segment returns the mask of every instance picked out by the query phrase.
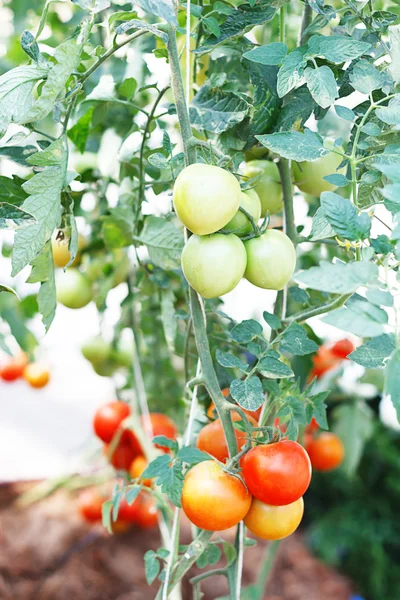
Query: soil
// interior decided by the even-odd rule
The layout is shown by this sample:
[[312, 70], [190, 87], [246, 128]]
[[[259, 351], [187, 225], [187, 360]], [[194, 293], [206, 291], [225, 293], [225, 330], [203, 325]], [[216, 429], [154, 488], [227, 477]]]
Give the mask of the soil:
[[[76, 497], [64, 492], [58, 492], [38, 503], [25, 508], [18, 508], [13, 501], [22, 490], [26, 489], [26, 484], [0, 486], [0, 600], [154, 600], [158, 584], [149, 587], [145, 581], [143, 556], [146, 551], [161, 546], [157, 529], [142, 531], [133, 529], [123, 534], [110, 536], [101, 525], [92, 526], [83, 522], [76, 511]], [[263, 600], [349, 600], [352, 589], [351, 581], [324, 565], [311, 555], [298, 533], [281, 543]], [[262, 541], [246, 550], [243, 578], [244, 585], [249, 585], [255, 581], [265, 546]], [[205, 600], [213, 600], [227, 593], [224, 577], [216, 576], [204, 581], [201, 585]], [[183, 523], [183, 542], [187, 542], [190, 534], [189, 523]], [[186, 583], [183, 588], [183, 600], [191, 600], [190, 586]], [[233, 541], [233, 531], [225, 532], [224, 537]], [[195, 575], [200, 571], [194, 567], [190, 575]]]

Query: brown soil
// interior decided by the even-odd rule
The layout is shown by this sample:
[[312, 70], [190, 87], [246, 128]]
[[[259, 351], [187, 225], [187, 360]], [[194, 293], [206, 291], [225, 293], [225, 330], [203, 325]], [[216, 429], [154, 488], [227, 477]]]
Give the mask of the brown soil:
[[[0, 491], [0, 600], [151, 600], [155, 598], [157, 585], [149, 587], [144, 579], [143, 556], [148, 549], [156, 549], [160, 544], [157, 530], [147, 531], [131, 530], [121, 535], [109, 536], [100, 525], [89, 526], [77, 515], [74, 498], [66, 493], [60, 492], [39, 503], [23, 509], [18, 508], [12, 503], [22, 486], [1, 486]], [[322, 564], [308, 552], [299, 535], [294, 535], [282, 543], [267, 588], [264, 600], [349, 600], [352, 584], [345, 578]], [[265, 544], [260, 543], [246, 550], [243, 580], [245, 586], [255, 581]], [[202, 585], [205, 600], [213, 600], [227, 593], [224, 577], [213, 577], [204, 581]], [[188, 586], [184, 586], [183, 600], [192, 599]], [[187, 538], [190, 530], [186, 523], [183, 534]], [[224, 536], [232, 539], [231, 531]], [[198, 573], [196, 567], [190, 575]]]

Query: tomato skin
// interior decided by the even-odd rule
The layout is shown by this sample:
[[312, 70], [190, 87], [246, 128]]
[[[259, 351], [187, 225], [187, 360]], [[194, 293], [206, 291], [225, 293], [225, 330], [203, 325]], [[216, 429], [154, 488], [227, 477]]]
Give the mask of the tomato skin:
[[261, 217], [265, 217], [267, 213], [274, 214], [282, 210], [283, 206], [283, 195], [279, 172], [277, 165], [271, 161], [265, 160], [252, 160], [249, 162], [245, 163], [242, 169], [243, 174], [250, 179], [260, 175], [261, 177], [253, 188], [258, 194], [261, 204]]
[[254, 497], [249, 511], [244, 519], [244, 523], [251, 532], [262, 539], [271, 540], [280, 540], [292, 534], [297, 528], [302, 520], [304, 509], [304, 502], [302, 497], [292, 503], [282, 506], [275, 506], [266, 504]]
[[93, 364], [98, 365], [102, 364], [110, 357], [111, 353], [111, 345], [100, 336], [96, 336], [87, 340], [81, 347], [81, 351], [83, 355], [87, 360]]
[[106, 499], [99, 494], [99, 492], [94, 489], [88, 489], [81, 493], [78, 499], [78, 508], [79, 512], [84, 519], [89, 522], [98, 522], [102, 520], [102, 506]]
[[76, 268], [68, 268], [66, 272], [62, 271], [57, 272], [56, 283], [57, 300], [62, 304], [68, 308], [77, 309], [84, 307], [92, 300], [93, 296], [91, 285], [87, 277]]
[[[258, 222], [261, 216], [261, 203], [257, 193], [254, 189], [250, 189], [242, 192], [240, 206], [248, 212], [253, 218], [256, 224]], [[252, 232], [253, 228], [247, 216], [242, 211], [238, 210], [234, 217], [230, 220], [224, 228], [227, 231], [231, 231], [236, 235], [240, 237], [244, 236]]]
[[129, 473], [132, 479], [138, 479], [141, 484], [148, 487], [152, 487], [152, 479], [142, 479], [141, 476], [144, 471], [148, 466], [148, 462], [144, 456], [139, 455], [133, 460], [131, 464], [129, 469]]
[[311, 464], [309, 456], [303, 447], [296, 442], [287, 440], [255, 447], [244, 456], [242, 463], [243, 477], [250, 492], [258, 499], [267, 504], [279, 506], [293, 503], [303, 495], [309, 486], [311, 478]]
[[338, 436], [333, 433], [327, 432], [323, 432], [318, 437], [306, 439], [305, 446], [310, 458], [313, 468], [319, 471], [330, 471], [336, 469], [343, 461], [345, 454], [345, 450], [342, 442]]
[[193, 233], [199, 235], [204, 235], [213, 233], [224, 227], [234, 216], [239, 208], [241, 197], [241, 190], [239, 182], [230, 172], [215, 166], [197, 163], [184, 168], [176, 180], [173, 192], [173, 200], [176, 213], [181, 222]]
[[129, 523], [133, 523], [144, 529], [154, 527], [158, 521], [158, 513], [156, 504], [150, 494], [142, 490], [130, 506], [124, 496], [120, 503], [118, 514], [118, 520]]
[[[332, 152], [330, 152], [318, 160], [311, 162], [302, 162], [298, 163], [294, 162], [292, 167], [293, 171], [294, 180], [297, 186], [302, 192], [318, 197], [325, 191], [332, 191], [338, 187], [330, 183], [324, 179], [325, 176], [333, 174], [346, 174], [346, 167], [337, 170], [337, 168], [342, 161], [342, 157]], [[338, 150], [343, 151], [343, 148], [338, 148]]]
[[[197, 448], [212, 455], [221, 462], [225, 462], [229, 457], [229, 453], [221, 421], [218, 417], [216, 420], [206, 425], [200, 430], [196, 443]], [[246, 432], [235, 430], [235, 434], [239, 452], [246, 443]], [[236, 412], [232, 412], [232, 420], [235, 422], [243, 420], [241, 415]], [[257, 427], [257, 422], [250, 415], [248, 418], [252, 425]]]
[[28, 362], [28, 357], [24, 352], [18, 355], [10, 358], [7, 363], [0, 368], [0, 376], [3, 380], [7, 382], [11, 382], [16, 380], [22, 377], [25, 368]]
[[210, 531], [221, 531], [234, 526], [244, 518], [250, 508], [251, 496], [238, 478], [234, 477], [223, 471], [221, 466], [211, 459], [198, 464], [189, 470], [185, 478], [182, 493], [182, 507], [189, 520], [197, 526]]
[[126, 403], [119, 401], [114, 401], [102, 405], [95, 413], [93, 424], [95, 434], [104, 442], [108, 444], [112, 440], [123, 420], [129, 416], [131, 411], [129, 407]]
[[24, 368], [23, 375], [24, 379], [28, 382], [30, 386], [37, 389], [45, 387], [48, 383], [50, 379], [50, 374], [47, 368], [39, 363], [30, 363]]
[[331, 346], [330, 350], [333, 355], [338, 358], [345, 359], [347, 358], [349, 354], [355, 350], [355, 346], [351, 340], [345, 338], [338, 341]]
[[245, 242], [247, 258], [247, 267], [244, 275], [252, 284], [264, 289], [281, 290], [285, 287], [294, 273], [296, 262], [296, 252], [293, 244], [286, 234], [278, 230], [270, 229], [260, 236], [249, 240]]
[[[174, 422], [166, 415], [162, 413], [150, 413], [150, 419], [152, 427], [153, 433], [153, 437], [164, 436], [170, 439], [175, 440], [177, 436], [177, 429]], [[156, 444], [156, 447], [163, 450], [168, 452], [170, 450], [168, 448]], [[143, 416], [142, 421], [143, 426], [146, 424]]]
[[244, 275], [247, 261], [245, 247], [239, 237], [233, 234], [226, 235], [220, 234], [215, 234], [208, 236], [191, 236], [184, 248], [182, 254], [182, 269], [189, 284], [200, 294], [205, 298], [214, 298], [224, 295], [234, 289]]
[[[69, 239], [65, 239], [61, 240], [53, 239], [52, 242], [52, 247], [53, 259], [55, 267], [64, 268], [69, 262], [71, 257], [69, 250]], [[81, 254], [80, 252], [86, 243], [84, 238], [80, 234], [78, 237], [78, 251], [74, 260], [70, 266], [78, 266], [81, 261]]]
[[109, 456], [111, 448], [109, 443], [104, 446], [104, 452], [106, 456], [114, 468], [118, 470], [123, 470], [128, 471], [132, 462], [136, 455], [129, 441], [124, 440], [119, 443], [111, 456]]

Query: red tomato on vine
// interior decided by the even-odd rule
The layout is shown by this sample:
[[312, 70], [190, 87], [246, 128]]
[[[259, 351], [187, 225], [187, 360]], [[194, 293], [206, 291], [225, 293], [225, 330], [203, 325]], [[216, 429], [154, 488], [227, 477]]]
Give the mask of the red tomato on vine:
[[[222, 424], [220, 419], [217, 419], [203, 427], [199, 433], [196, 444], [197, 448], [212, 455], [219, 461], [223, 462], [229, 458], [229, 453]], [[242, 449], [246, 442], [246, 432], [234, 429], [239, 452]], [[232, 418], [233, 422], [243, 421], [243, 417], [237, 412], [232, 412]], [[257, 428], [257, 422], [252, 417], [248, 416], [248, 419], [253, 426]]]

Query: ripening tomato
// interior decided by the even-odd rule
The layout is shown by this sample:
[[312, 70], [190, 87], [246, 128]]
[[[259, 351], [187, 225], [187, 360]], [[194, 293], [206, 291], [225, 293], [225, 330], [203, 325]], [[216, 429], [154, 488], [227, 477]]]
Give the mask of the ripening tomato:
[[[55, 239], [52, 240], [52, 249], [54, 265], [60, 268], [64, 268], [69, 262], [71, 257], [69, 250], [69, 239], [67, 238], [61, 240]], [[71, 264], [71, 266], [78, 266], [81, 261], [81, 252], [80, 252], [86, 243], [84, 237], [80, 235], [78, 237], [78, 251], [74, 260]]]
[[329, 471], [337, 468], [343, 462], [345, 451], [342, 441], [336, 434], [328, 432], [324, 432], [315, 438], [308, 438], [306, 441], [306, 449], [309, 455], [313, 468], [320, 471]]
[[81, 308], [89, 304], [93, 297], [93, 293], [90, 282], [85, 275], [76, 268], [68, 268], [66, 272], [61, 270], [57, 273], [56, 282], [56, 290], [57, 300], [66, 307], [73, 309]]
[[78, 499], [78, 508], [79, 512], [83, 518], [87, 521], [92, 522], [97, 522], [102, 520], [102, 505], [107, 499], [100, 494], [98, 490], [91, 488], [93, 489], [88, 489], [81, 493]]
[[310, 484], [311, 476], [311, 463], [308, 455], [304, 448], [296, 442], [287, 440], [255, 447], [244, 456], [242, 463], [243, 476], [250, 492], [262, 502], [276, 506], [286, 505], [296, 501], [304, 494]]
[[45, 387], [48, 383], [50, 379], [50, 374], [48, 369], [45, 365], [38, 363], [29, 363], [25, 368], [23, 374], [24, 379], [28, 382], [31, 387], [39, 389]]
[[152, 527], [156, 525], [158, 520], [158, 513], [156, 504], [150, 494], [142, 490], [131, 504], [128, 503], [125, 497], [123, 497], [119, 505], [118, 518], [125, 522], [133, 523], [144, 529]]
[[200, 294], [205, 298], [215, 298], [233, 290], [243, 276], [246, 268], [246, 250], [240, 238], [233, 234], [215, 234], [208, 236], [202, 236], [194, 235], [190, 237], [182, 252], [182, 269], [189, 284]]
[[320, 377], [328, 371], [336, 367], [340, 364], [340, 360], [331, 351], [331, 349], [325, 346], [321, 346], [318, 350], [316, 354], [312, 357], [313, 367], [311, 374], [313, 376]]
[[199, 463], [190, 469], [185, 478], [182, 493], [182, 507], [189, 520], [199, 528], [213, 531], [224, 530], [234, 526], [244, 518], [250, 508], [251, 496], [239, 479], [225, 472], [217, 462], [212, 460]]
[[[110, 443], [119, 428], [123, 420], [129, 416], [131, 411], [129, 407], [126, 403], [119, 401], [113, 401], [103, 405], [96, 411], [93, 423], [95, 433], [104, 443]], [[123, 435], [124, 439], [128, 439], [128, 436]]]
[[140, 455], [133, 459], [129, 469], [129, 473], [132, 479], [138, 479], [141, 484], [148, 487], [152, 487], [152, 479], [142, 479], [141, 476], [144, 471], [147, 467], [148, 463], [145, 457]]
[[241, 189], [238, 180], [228, 171], [216, 166], [197, 163], [186, 167], [179, 175], [174, 185], [173, 198], [175, 210], [179, 219], [189, 230], [198, 235], [204, 235], [213, 233], [224, 227], [234, 216], [239, 208], [241, 197]]
[[123, 470], [128, 471], [136, 455], [134, 450], [128, 440], [123, 440], [118, 443], [118, 445], [110, 456], [111, 448], [111, 444], [106, 444], [104, 447], [104, 453], [114, 468], [118, 470]]
[[[153, 437], [164, 436], [169, 439], [175, 440], [177, 436], [177, 429], [175, 423], [166, 415], [162, 413], [150, 413], [150, 419], [153, 433]], [[156, 445], [157, 448], [169, 451], [169, 449], [160, 445]], [[144, 421], [145, 417], [142, 415], [142, 425], [144, 426]]]
[[28, 361], [28, 357], [25, 353], [21, 353], [14, 357], [9, 358], [6, 364], [3, 365], [0, 369], [0, 375], [3, 380], [9, 382], [15, 381], [23, 376], [23, 373]]
[[[214, 421], [206, 425], [199, 432], [196, 444], [201, 451], [206, 452], [213, 456], [218, 460], [222, 462], [226, 461], [229, 457], [229, 453], [223, 428], [219, 418]], [[239, 452], [246, 443], [246, 432], [234, 429]], [[235, 422], [242, 420], [242, 416], [236, 412], [232, 412], [232, 420]], [[249, 420], [254, 427], [257, 427], [257, 421], [248, 415]]]
[[[302, 192], [318, 197], [325, 191], [333, 191], [337, 187], [324, 179], [325, 176], [336, 174], [346, 174], [346, 167], [336, 170], [342, 161], [341, 155], [330, 152], [318, 160], [311, 162], [304, 161], [298, 163], [294, 162], [292, 167], [293, 171], [294, 180], [297, 186]], [[339, 151], [343, 151], [343, 148], [338, 148]]]
[[258, 237], [252, 238], [244, 243], [246, 249], [247, 259], [247, 265], [245, 273], [245, 278], [249, 280], [252, 284], [265, 289], [282, 290], [289, 281], [294, 271], [296, 263], [296, 250], [291, 240], [283, 232], [274, 229], [270, 229]]
[[303, 497], [299, 497], [295, 502], [281, 506], [275, 506], [266, 504], [255, 498], [253, 498], [251, 506], [247, 514], [244, 519], [244, 523], [251, 532], [262, 539], [273, 540], [277, 540], [282, 539], [292, 534], [297, 528], [302, 520], [304, 509]]
[[351, 340], [345, 338], [345, 339], [340, 340], [335, 343], [331, 346], [330, 350], [333, 355], [338, 358], [345, 359], [347, 358], [349, 354], [355, 350], [355, 346]]
[[[247, 211], [257, 224], [261, 215], [261, 203], [257, 193], [253, 188], [242, 192], [241, 196], [240, 207]], [[242, 211], [238, 210], [236, 214], [227, 224], [224, 229], [232, 232], [240, 237], [244, 236], [252, 232], [253, 228], [247, 216]]]
[[283, 206], [283, 195], [279, 171], [276, 164], [267, 160], [253, 160], [243, 165], [242, 172], [247, 178], [251, 179], [259, 175], [261, 175], [254, 188], [258, 195], [261, 203], [261, 217], [265, 217], [268, 211], [272, 215], [282, 210]]

